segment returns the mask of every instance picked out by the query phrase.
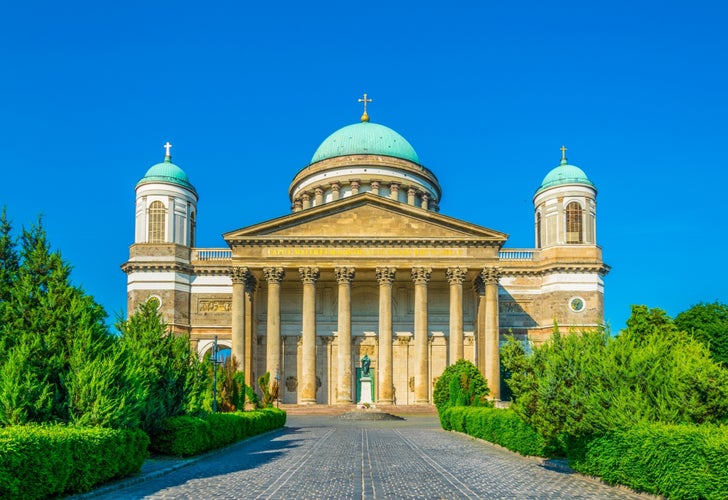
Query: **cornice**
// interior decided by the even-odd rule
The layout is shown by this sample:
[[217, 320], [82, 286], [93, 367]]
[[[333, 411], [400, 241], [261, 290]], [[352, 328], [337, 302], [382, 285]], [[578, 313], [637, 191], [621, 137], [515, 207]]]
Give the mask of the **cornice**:
[[301, 237], [287, 237], [273, 236], [269, 237], [260, 236], [227, 240], [233, 246], [258, 247], [268, 246], [287, 247], [314, 246], [333, 247], [383, 247], [387, 248], [404, 247], [430, 247], [434, 248], [447, 247], [502, 247], [504, 241], [494, 239], [474, 238], [402, 238], [392, 239], [370, 238], [323, 238]]

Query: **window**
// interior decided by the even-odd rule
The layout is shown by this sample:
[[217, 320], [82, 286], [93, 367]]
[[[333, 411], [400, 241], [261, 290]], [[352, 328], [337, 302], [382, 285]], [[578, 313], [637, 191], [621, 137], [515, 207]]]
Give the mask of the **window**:
[[155, 201], [150, 204], [149, 210], [148, 243], [163, 243], [165, 236], [165, 220], [166, 210], [162, 202], [158, 201]]
[[581, 206], [576, 202], [570, 202], [566, 208], [566, 244], [578, 244], [583, 243], [582, 212]]
[[541, 212], [537, 213], [536, 222], [536, 246], [537, 248], [541, 248], [542, 244], [542, 239], [541, 241], [542, 233], [542, 221]]

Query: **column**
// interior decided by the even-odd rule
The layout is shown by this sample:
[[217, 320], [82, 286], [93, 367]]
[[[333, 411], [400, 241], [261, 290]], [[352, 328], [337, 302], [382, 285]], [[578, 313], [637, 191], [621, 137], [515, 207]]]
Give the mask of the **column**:
[[398, 195], [400, 186], [396, 183], [392, 183], [391, 185], [390, 183], [390, 198], [394, 200], [398, 200]]
[[316, 349], [315, 284], [319, 277], [319, 269], [315, 267], [301, 267], [298, 272], [303, 283], [302, 354], [302, 379], [300, 383], [299, 402], [303, 404], [316, 404]]
[[360, 183], [358, 180], [353, 180], [350, 182], [351, 194], [354, 195], [359, 193]]
[[372, 181], [370, 184], [371, 192], [378, 195], [379, 194], [380, 184], [378, 181]]
[[481, 274], [485, 287], [485, 341], [486, 347], [485, 370], [485, 374], [490, 390], [490, 397], [495, 400], [500, 400], [500, 370], [499, 347], [499, 317], [498, 294], [498, 286], [499, 272], [497, 268], [484, 268]]
[[266, 363], [266, 370], [270, 375], [270, 381], [271, 387], [275, 380], [276, 373], [280, 371], [280, 348], [281, 340], [280, 317], [280, 289], [281, 283], [285, 275], [284, 269], [280, 267], [265, 267], [263, 272], [268, 284], [267, 311], [267, 322]]
[[332, 195], [332, 201], [335, 201], [339, 199], [340, 195], [340, 184], [336, 183], [332, 183], [331, 185]]
[[473, 282], [473, 289], [476, 296], [476, 307], [477, 309], [475, 333], [476, 337], [476, 363], [479, 370], [484, 377], [486, 376], [486, 370], [485, 366], [486, 352], [485, 327], [485, 287], [482, 276], [478, 275]]
[[315, 195], [315, 206], [319, 206], [323, 204], [323, 196], [324, 192], [322, 188], [320, 187], [316, 187], [314, 191]]
[[396, 268], [390, 267], [377, 267], [376, 272], [376, 277], [379, 283], [379, 321], [378, 336], [379, 340], [378, 355], [378, 382], [379, 388], [377, 402], [383, 404], [393, 404], [393, 340], [392, 317], [392, 285], [396, 272]]
[[254, 300], [255, 291], [257, 287], [257, 279], [250, 274], [247, 274], [245, 279], [244, 286], [245, 295], [244, 296], [245, 307], [244, 324], [244, 358], [243, 367], [245, 384], [255, 388], [254, 357], [253, 351], [255, 343], [255, 323]]
[[232, 311], [231, 331], [232, 353], [233, 359], [236, 364], [236, 370], [244, 370], [245, 354], [244, 331], [245, 306], [244, 295], [244, 286], [246, 277], [249, 273], [248, 267], [242, 267], [236, 266], [231, 269], [230, 275], [232, 282], [232, 302], [231, 307]]
[[351, 283], [355, 275], [355, 269], [351, 267], [335, 267], [335, 273], [338, 285], [338, 377], [337, 404], [353, 404], [352, 387], [352, 363], [351, 346], [352, 342], [351, 329]]
[[421, 208], [426, 209], [430, 208], [429, 207], [429, 196], [427, 193], [423, 193], [421, 197]]
[[467, 273], [467, 268], [456, 267], [446, 269], [446, 276], [450, 285], [449, 333], [449, 344], [450, 349], [449, 364], [453, 364], [460, 359], [464, 359], [463, 318], [463, 282]]
[[428, 345], [427, 287], [431, 274], [431, 268], [419, 267], [414, 267], [411, 272], [411, 277], [414, 283], [414, 289], [415, 293], [414, 302], [414, 321], [415, 351], [414, 355], [415, 369], [415, 404], [424, 404], [429, 403]]
[[408, 203], [408, 204], [414, 206], [415, 204], [415, 200], [416, 192], [415, 188], [411, 187], [407, 189]]
[[311, 206], [311, 198], [309, 193], [303, 193], [301, 197], [302, 199], [302, 209], [309, 209]]

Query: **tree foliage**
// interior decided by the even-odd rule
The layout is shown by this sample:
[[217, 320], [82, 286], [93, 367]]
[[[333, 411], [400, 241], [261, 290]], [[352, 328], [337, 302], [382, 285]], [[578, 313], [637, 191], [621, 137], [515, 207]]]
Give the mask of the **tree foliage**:
[[712, 303], [700, 303], [677, 315], [674, 321], [676, 328], [691, 334], [698, 340], [707, 345], [713, 358], [724, 366], [728, 368], [728, 305], [716, 301]]
[[486, 380], [475, 365], [469, 361], [462, 359], [447, 367], [437, 380], [433, 393], [433, 400], [440, 413], [446, 408], [454, 406], [479, 406], [484, 407], [489, 406], [488, 397], [490, 392]]
[[501, 351], [501, 359], [511, 376], [507, 381], [514, 394], [513, 409], [546, 438], [552, 440], [559, 436], [578, 437], [600, 434], [612, 429], [625, 428], [644, 422], [685, 423], [719, 422], [728, 419], [728, 372], [712, 360], [705, 346], [677, 329], [664, 312], [635, 305], [627, 329], [614, 338], [601, 331], [584, 332], [577, 335], [556, 335], [548, 342], [534, 349], [529, 357], [513, 338]]

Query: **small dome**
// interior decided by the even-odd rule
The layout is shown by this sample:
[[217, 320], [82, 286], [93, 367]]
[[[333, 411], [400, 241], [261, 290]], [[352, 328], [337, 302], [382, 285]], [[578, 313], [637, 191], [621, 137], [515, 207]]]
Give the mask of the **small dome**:
[[171, 162], [171, 156], [166, 156], [164, 161], [156, 164], [149, 168], [144, 177], [137, 183], [137, 187], [143, 184], [159, 182], [173, 184], [181, 186], [195, 192], [194, 188], [190, 182], [185, 172], [178, 166]]
[[351, 155], [380, 155], [394, 157], [420, 164], [418, 157], [413, 147], [399, 134], [386, 126], [364, 121], [343, 127], [332, 134], [321, 143], [312, 158], [311, 163], [315, 163], [330, 158]]
[[550, 171], [545, 177], [536, 193], [537, 194], [546, 189], [561, 185], [572, 184], [580, 184], [589, 186], [595, 188], [594, 182], [590, 181], [582, 169], [576, 166], [568, 164], [566, 158], [562, 158], [560, 165]]

